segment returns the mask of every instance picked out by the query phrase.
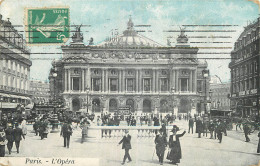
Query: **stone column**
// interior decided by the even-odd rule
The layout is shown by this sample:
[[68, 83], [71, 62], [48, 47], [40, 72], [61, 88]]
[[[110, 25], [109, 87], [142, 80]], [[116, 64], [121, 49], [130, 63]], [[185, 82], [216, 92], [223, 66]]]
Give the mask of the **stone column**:
[[195, 68], [194, 73], [194, 92], [197, 93], [197, 70]]
[[192, 80], [193, 74], [193, 70], [190, 70], [189, 81], [189, 90], [187, 91], [192, 92]]
[[179, 91], [179, 70], [176, 70], [176, 80], [175, 78], [176, 86], [176, 91]]
[[65, 72], [64, 85], [64, 91], [67, 92], [68, 88], [67, 86], [68, 82], [68, 72], [67, 74], [68, 70], [66, 69], [65, 68]]
[[87, 73], [87, 78], [86, 76], [87, 81], [85, 82], [87, 82], [87, 86], [90, 90], [91, 88], [91, 70], [92, 69], [88, 68]]
[[156, 87], [155, 89], [156, 81], [156, 73], [155, 75], [156, 70], [155, 69], [151, 70], [153, 71], [153, 77], [152, 81], [153, 79], [152, 86], [152, 92], [155, 92]]
[[105, 72], [103, 68], [102, 71], [102, 80], [101, 78], [102, 83], [100, 84], [102, 84], [101, 91], [104, 92], [105, 90]]
[[118, 84], [118, 91], [121, 92], [122, 92], [122, 69], [119, 69], [118, 72], [118, 81], [119, 79]]
[[156, 70], [156, 82], [155, 80], [156, 84], [156, 88], [155, 91], [158, 92], [159, 92], [159, 80], [160, 82], [159, 77], [159, 72], [160, 71]]
[[169, 78], [169, 87], [168, 88], [170, 93], [171, 91], [172, 86], [173, 87], [172, 81], [173, 77], [173, 73], [172, 69], [170, 69]]
[[173, 72], [171, 73], [173, 73], [172, 80], [172, 84], [175, 89], [176, 92], [176, 79], [175, 81], [176, 77], [176, 72], [173, 68]]
[[108, 69], [106, 69], [105, 72], [105, 90], [107, 93], [108, 89]]
[[69, 68], [68, 71], [68, 91], [71, 91], [71, 79], [70, 74], [71, 72]]
[[123, 69], [122, 72], [122, 92], [125, 92], [126, 91], [125, 84], [125, 69]]
[[82, 87], [81, 91], [85, 91], [85, 69], [82, 69], [82, 74], [81, 72], [82, 78], [81, 79], [82, 83]]
[[138, 73], [139, 73], [137, 69], [136, 70], [136, 74], [135, 72], [136, 76], [136, 80], [135, 87], [135, 92], [136, 92], [140, 91], [137, 89], [139, 88], [138, 83], [138, 79], [139, 81], [138, 77]]
[[142, 92], [142, 88], [143, 90], [142, 85], [142, 70], [140, 68], [139, 73], [139, 92]]

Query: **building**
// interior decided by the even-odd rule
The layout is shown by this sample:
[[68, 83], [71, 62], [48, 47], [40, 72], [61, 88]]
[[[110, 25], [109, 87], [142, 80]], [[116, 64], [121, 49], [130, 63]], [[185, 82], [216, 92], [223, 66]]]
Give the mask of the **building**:
[[115, 112], [121, 109], [129, 108], [131, 112], [139, 113], [174, 113], [196, 113], [204, 112], [205, 101], [208, 94], [209, 80], [208, 76], [207, 63], [198, 61], [197, 56], [198, 48], [189, 46], [188, 39], [183, 30], [177, 39], [176, 47], [166, 47], [148, 38], [137, 33], [134, 29], [134, 25], [130, 17], [127, 24], [127, 28], [122, 35], [115, 36], [97, 45], [90, 44], [86, 46], [83, 42], [83, 36], [80, 31], [79, 26], [72, 37], [72, 42], [67, 45], [62, 46], [63, 58], [53, 62], [49, 77], [51, 86], [51, 93], [54, 93], [57, 98], [62, 98], [65, 104], [70, 110], [75, 111], [79, 110], [97, 112]]
[[45, 82], [37, 80], [31, 80], [30, 83], [30, 87], [31, 101], [36, 104], [39, 104], [48, 103], [50, 98], [50, 90], [49, 83], [47, 82]]
[[9, 20], [6, 21], [2, 19], [2, 15], [0, 15], [0, 87], [1, 109], [2, 111], [9, 110], [17, 110], [19, 106], [25, 106], [30, 102], [29, 87], [30, 66], [32, 65], [30, 58], [30, 54], [28, 50], [25, 45], [25, 41], [22, 35], [18, 33], [18, 31], [14, 28]]
[[216, 109], [222, 111], [230, 111], [230, 101], [229, 97], [230, 93], [230, 83], [210, 83], [210, 89], [211, 109]]
[[260, 60], [259, 47], [259, 29], [260, 23], [259, 25], [260, 17], [255, 22], [245, 27], [243, 31], [237, 40], [234, 45], [234, 49], [231, 53], [231, 57], [232, 59], [229, 65], [231, 72], [231, 109], [235, 111], [239, 115], [244, 117], [251, 115], [259, 115], [260, 108], [259, 107], [260, 102], [259, 95], [259, 88], [260, 84], [259, 79], [259, 64]]

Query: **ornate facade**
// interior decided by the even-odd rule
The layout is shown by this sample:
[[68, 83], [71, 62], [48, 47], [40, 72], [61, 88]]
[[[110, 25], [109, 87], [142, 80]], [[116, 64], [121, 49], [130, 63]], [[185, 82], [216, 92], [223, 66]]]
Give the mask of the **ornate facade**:
[[234, 45], [234, 49], [231, 53], [231, 57], [232, 59], [229, 65], [231, 72], [231, 109], [239, 115], [243, 117], [253, 115], [258, 115], [259, 117], [260, 111], [260, 94], [259, 89], [260, 85], [259, 76], [260, 78], [259, 72], [260, 74], [259, 65], [260, 61], [259, 46], [259, 37], [260, 17], [255, 22], [245, 27], [244, 31], [241, 34], [237, 40]]
[[[70, 110], [75, 111], [79, 110], [97, 112], [115, 112], [123, 108], [129, 108], [131, 112], [142, 113], [157, 113], [155, 112], [168, 113], [177, 112], [187, 113], [193, 110], [199, 112], [204, 110], [204, 97], [208, 92], [208, 79], [203, 78], [202, 71], [207, 68], [207, 63], [198, 61], [197, 56], [198, 48], [190, 47], [188, 42], [188, 38], [183, 32], [178, 36], [176, 47], [165, 47], [156, 42], [137, 33], [134, 29], [134, 25], [130, 17], [126, 28], [122, 35], [115, 36], [97, 45], [84, 45], [82, 35], [78, 27], [72, 38], [72, 42], [68, 45], [62, 46], [63, 58], [53, 62], [49, 77], [51, 86], [51, 91], [64, 100], [65, 104]], [[207, 88], [204, 88], [206, 83]]]
[[13, 26], [9, 20], [6, 21], [2, 19], [2, 15], [0, 13], [0, 94], [1, 110], [6, 111], [4, 110], [9, 110], [13, 111], [22, 108], [18, 106], [26, 105], [30, 102], [29, 87], [30, 66], [32, 65], [30, 58], [30, 53], [26, 47], [26, 43], [22, 35], [18, 33], [18, 32]]

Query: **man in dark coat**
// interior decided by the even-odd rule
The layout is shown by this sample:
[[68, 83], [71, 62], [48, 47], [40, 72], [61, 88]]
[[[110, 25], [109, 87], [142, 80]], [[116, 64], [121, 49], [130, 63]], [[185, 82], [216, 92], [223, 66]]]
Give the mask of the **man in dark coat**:
[[189, 129], [188, 133], [190, 133], [190, 128], [192, 131], [192, 135], [193, 133], [194, 120], [191, 118], [189, 118]]
[[21, 128], [19, 128], [19, 124], [17, 123], [15, 124], [14, 135], [14, 139], [17, 151], [17, 153], [19, 153], [20, 141], [22, 140], [22, 136], [25, 140], [25, 137], [23, 133]]
[[222, 141], [222, 132], [224, 131], [223, 128], [223, 124], [219, 119], [218, 121], [216, 129], [217, 137], [219, 139], [219, 143], [223, 142]]
[[201, 134], [203, 131], [203, 126], [202, 122], [200, 118], [198, 118], [198, 120], [196, 122], [196, 131], [198, 134], [198, 138], [201, 138]]
[[250, 129], [247, 123], [245, 123], [243, 127], [244, 132], [246, 140], [245, 142], [250, 142], [250, 140], [248, 136], [250, 132]]
[[120, 164], [124, 165], [127, 158], [128, 158], [128, 162], [131, 162], [132, 160], [130, 156], [129, 151], [131, 148], [131, 136], [129, 135], [129, 131], [127, 130], [125, 130], [125, 136], [123, 138], [118, 144], [119, 146], [122, 142], [122, 149], [125, 149], [125, 154], [123, 160], [124, 161]]
[[0, 157], [5, 157], [5, 144], [6, 136], [4, 131], [4, 127], [2, 126], [0, 126]]
[[164, 164], [163, 163], [164, 156], [166, 145], [167, 147], [167, 140], [165, 135], [163, 135], [163, 131], [164, 130], [160, 129], [159, 132], [158, 136], [157, 134], [155, 139], [156, 149], [156, 153], [159, 159], [160, 165]]
[[64, 140], [64, 147], [65, 147], [69, 148], [70, 138], [70, 137], [72, 134], [72, 128], [70, 124], [68, 124], [70, 123], [66, 121], [63, 125], [61, 131], [60, 136], [63, 136]]
[[215, 126], [213, 121], [211, 120], [210, 120], [208, 128], [209, 128], [210, 134], [210, 139], [213, 139], [213, 133]]
[[9, 153], [10, 154], [11, 154], [12, 146], [13, 148], [14, 136], [14, 131], [12, 126], [13, 125], [9, 123], [7, 129], [5, 130], [6, 136], [6, 138], [8, 142], [7, 141], [7, 146]]
[[174, 164], [180, 163], [180, 160], [182, 157], [181, 147], [179, 139], [181, 137], [187, 132], [185, 131], [181, 134], [176, 134], [178, 130], [179, 130], [177, 126], [175, 127], [177, 128], [173, 128], [171, 132], [174, 134], [170, 135], [169, 140], [169, 145], [170, 151], [167, 156], [167, 159], [172, 161], [173, 165]]
[[258, 134], [259, 139], [257, 151], [257, 153], [260, 153], [260, 130]]

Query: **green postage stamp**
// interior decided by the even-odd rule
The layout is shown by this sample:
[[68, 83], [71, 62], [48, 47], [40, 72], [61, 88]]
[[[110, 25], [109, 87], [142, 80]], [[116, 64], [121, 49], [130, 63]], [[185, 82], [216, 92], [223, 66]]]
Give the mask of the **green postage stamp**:
[[26, 8], [25, 15], [26, 35], [28, 45], [29, 44], [45, 44], [64, 43], [68, 40], [69, 36], [69, 8], [65, 7], [51, 7], [47, 8]]

